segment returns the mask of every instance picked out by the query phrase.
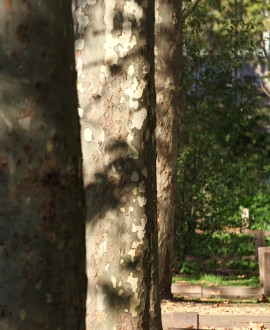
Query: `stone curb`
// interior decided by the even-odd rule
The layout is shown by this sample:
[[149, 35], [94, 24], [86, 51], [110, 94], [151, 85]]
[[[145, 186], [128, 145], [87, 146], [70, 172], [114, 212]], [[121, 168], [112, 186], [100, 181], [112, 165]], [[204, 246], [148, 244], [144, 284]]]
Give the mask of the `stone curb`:
[[270, 326], [270, 314], [268, 315], [199, 315], [199, 324], [200, 328], [208, 327], [209, 328], [241, 328], [239, 329], [245, 328], [249, 328], [251, 322], [256, 324], [257, 323], [263, 323], [265, 328], [269, 328]]
[[210, 328], [216, 328], [214, 329], [223, 328], [229, 329], [238, 328], [244, 328], [248, 329], [250, 327], [250, 323], [263, 323], [266, 328], [270, 328], [270, 315], [225, 315], [202, 315], [194, 313], [167, 312], [169, 313], [162, 313], [162, 320], [163, 330], [175, 330], [189, 328], [197, 329]]
[[177, 312], [173, 312], [171, 313], [162, 313], [162, 322], [163, 330], [180, 328], [184, 328], [193, 327], [193, 329], [198, 329], [199, 325], [199, 315], [196, 313], [192, 312], [184, 313]]
[[212, 297], [225, 298], [258, 298], [262, 295], [264, 291], [263, 287], [259, 287], [255, 288], [246, 286], [247, 287], [203, 287], [199, 285], [190, 285], [172, 284], [171, 290], [174, 295], [180, 295], [193, 297], [204, 298]]

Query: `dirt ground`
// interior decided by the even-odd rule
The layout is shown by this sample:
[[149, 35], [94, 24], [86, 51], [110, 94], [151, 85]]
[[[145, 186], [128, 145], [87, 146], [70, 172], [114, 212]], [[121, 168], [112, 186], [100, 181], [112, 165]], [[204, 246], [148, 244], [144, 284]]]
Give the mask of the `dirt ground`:
[[212, 302], [206, 299], [203, 302], [203, 298], [198, 302], [189, 301], [184, 298], [184, 300], [177, 300], [173, 301], [169, 300], [162, 300], [161, 307], [163, 312], [195, 312], [199, 314], [223, 314], [238, 315], [240, 314], [245, 315], [249, 314], [252, 315], [269, 314], [270, 318], [270, 303], [249, 303], [242, 299], [242, 303], [233, 303], [229, 300], [225, 300], [221, 302]]

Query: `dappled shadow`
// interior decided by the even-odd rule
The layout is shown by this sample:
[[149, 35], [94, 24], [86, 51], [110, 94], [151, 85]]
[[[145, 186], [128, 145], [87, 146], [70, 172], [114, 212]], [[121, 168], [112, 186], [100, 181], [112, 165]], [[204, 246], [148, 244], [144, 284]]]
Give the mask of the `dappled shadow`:
[[127, 290], [123, 290], [123, 292], [120, 297], [119, 295], [119, 291], [117, 291], [112, 287], [112, 283], [110, 282], [103, 281], [102, 284], [102, 290], [106, 297], [105, 300], [109, 307], [112, 308], [116, 308], [124, 306], [125, 308], [129, 308], [130, 299], [132, 298], [134, 294], [131, 289], [130, 291]]
[[[76, 52], [78, 75], [78, 82], [80, 86], [80, 107], [84, 109], [84, 114], [81, 119], [86, 203], [87, 207], [86, 215], [87, 227], [86, 232], [87, 244], [89, 319], [94, 318], [99, 314], [105, 328], [119, 323], [119, 318], [127, 318], [120, 323], [127, 326], [126, 322], [137, 322], [142, 315], [140, 327], [149, 320], [150, 290], [151, 276], [155, 275], [155, 270], [150, 271], [156, 259], [151, 256], [155, 231], [155, 173], [149, 159], [155, 164], [152, 136], [154, 132], [153, 103], [154, 96], [151, 78], [154, 72], [153, 53], [153, 37], [146, 48], [145, 34], [147, 30], [146, 25], [154, 22], [149, 16], [139, 20], [142, 8], [140, 3], [134, 1], [131, 8], [120, 2], [103, 18], [105, 3], [99, 2], [94, 6], [82, 6], [77, 10], [76, 35], [78, 39]], [[92, 50], [91, 57], [80, 44], [83, 34], [87, 35], [84, 47]], [[141, 308], [140, 299], [144, 299], [145, 309]], [[123, 36], [120, 42], [112, 39]], [[138, 72], [144, 65], [146, 72]], [[98, 19], [91, 10], [95, 10], [95, 14], [101, 14]], [[83, 27], [83, 20], [90, 22]], [[103, 311], [107, 308], [107, 316]], [[126, 13], [131, 9], [135, 12]], [[134, 320], [129, 317], [131, 312]], [[129, 329], [136, 324], [130, 324]], [[112, 6], [107, 2], [106, 6]]]
[[[126, 141], [122, 140], [115, 140], [104, 147], [104, 153], [109, 155], [112, 159], [108, 165], [104, 165], [101, 170], [94, 174], [95, 181], [85, 185], [86, 203], [88, 206], [88, 211], [87, 222], [91, 222], [91, 225], [95, 225], [97, 221], [105, 215], [107, 211], [117, 209], [121, 203], [121, 197], [129, 194], [136, 184], [135, 182], [131, 180], [131, 175], [133, 171], [139, 171], [138, 164], [136, 164], [135, 160], [129, 157], [128, 156], [129, 147]], [[89, 166], [86, 162], [85, 167]], [[97, 214], [99, 218], [96, 218]]]

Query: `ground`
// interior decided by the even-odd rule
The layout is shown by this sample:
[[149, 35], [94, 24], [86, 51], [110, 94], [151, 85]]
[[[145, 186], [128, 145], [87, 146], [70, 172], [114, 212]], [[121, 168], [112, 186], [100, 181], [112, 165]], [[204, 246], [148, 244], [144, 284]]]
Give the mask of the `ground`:
[[161, 304], [162, 310], [164, 312], [195, 312], [201, 314], [223, 314], [238, 315], [251, 314], [255, 315], [264, 314], [270, 314], [270, 303], [251, 303], [248, 301], [242, 300], [242, 303], [234, 303], [228, 300], [220, 300], [220, 301], [205, 299], [204, 302], [202, 297], [199, 301], [194, 301], [183, 298], [184, 299], [173, 300], [175, 301], [167, 300], [163, 300]]

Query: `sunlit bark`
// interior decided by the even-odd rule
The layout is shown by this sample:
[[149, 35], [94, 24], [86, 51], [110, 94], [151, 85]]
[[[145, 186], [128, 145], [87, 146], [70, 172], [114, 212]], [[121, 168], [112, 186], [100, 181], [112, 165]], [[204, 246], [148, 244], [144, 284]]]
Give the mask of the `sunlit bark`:
[[153, 1], [128, 1], [114, 0], [96, 1], [74, 1], [74, 16], [76, 24], [76, 54], [78, 78], [79, 107], [84, 165], [84, 178], [87, 206], [87, 263], [88, 285], [87, 314], [87, 329], [153, 329], [157, 330], [161, 328], [160, 315], [154, 315], [155, 311], [160, 311], [158, 299], [151, 300], [150, 297], [153, 286], [156, 263], [153, 252], [156, 236], [156, 193], [155, 142], [154, 135], [155, 123], [154, 104], [155, 100], [154, 85], [154, 5]]

